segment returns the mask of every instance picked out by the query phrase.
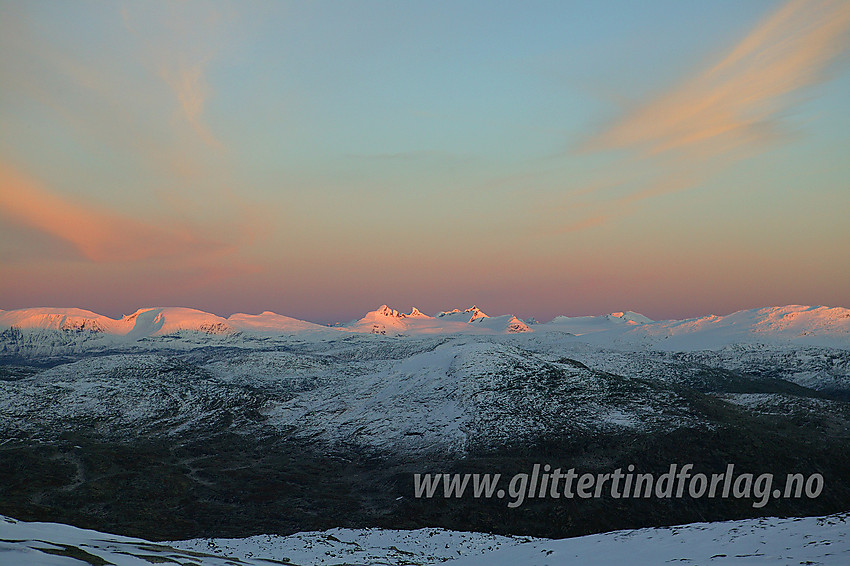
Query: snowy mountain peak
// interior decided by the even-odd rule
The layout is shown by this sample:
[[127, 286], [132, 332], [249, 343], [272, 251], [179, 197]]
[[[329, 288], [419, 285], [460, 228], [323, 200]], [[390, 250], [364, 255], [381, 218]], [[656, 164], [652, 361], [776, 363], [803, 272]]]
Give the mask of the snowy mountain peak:
[[489, 318], [489, 316], [479, 309], [477, 306], [473, 305], [473, 306], [463, 311], [467, 314], [471, 314], [470, 315], [469, 323], [479, 319], [485, 318]]
[[395, 309], [392, 309], [385, 304], [374, 311], [373, 312], [375, 315], [400, 318], [406, 316]]
[[384, 304], [377, 309], [366, 314], [362, 320], [378, 317], [397, 318], [432, 318], [420, 311], [414, 306], [409, 314], [404, 313], [391, 308]]
[[470, 323], [478, 319], [489, 318], [489, 316], [479, 309], [477, 306], [473, 305], [473, 306], [462, 311], [459, 309], [454, 309], [450, 311], [444, 311], [437, 314], [436, 317], [441, 318], [445, 317], [458, 318], [462, 314], [465, 321]]
[[508, 322], [506, 331], [509, 333], [532, 332], [532, 329], [524, 322], [520, 320], [515, 316], [511, 316]]
[[424, 317], [431, 318], [426, 315], [420, 311], [416, 307], [412, 307], [411, 313], [405, 316], [410, 317]]
[[208, 334], [228, 334], [236, 331], [228, 324], [226, 319], [204, 311], [183, 307], [156, 307], [154, 308], [143, 308], [128, 316], [124, 317], [121, 321], [124, 325], [125, 334], [130, 337], [137, 338], [145, 336], [162, 335], [183, 331], [189, 331], [202, 332]]

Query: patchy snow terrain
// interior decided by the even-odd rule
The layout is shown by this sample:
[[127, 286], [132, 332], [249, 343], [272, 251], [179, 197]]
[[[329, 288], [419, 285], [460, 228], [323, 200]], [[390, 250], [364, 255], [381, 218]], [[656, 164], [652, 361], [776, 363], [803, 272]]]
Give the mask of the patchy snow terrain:
[[239, 539], [203, 539], [158, 543], [52, 523], [28, 523], [0, 516], [0, 557], [5, 563], [50, 566], [85, 564], [143, 565], [153, 563], [224, 565], [294, 564], [299, 565], [344, 565], [349, 564], [418, 565], [454, 564], [492, 566], [582, 564], [587, 565], [632, 564], [636, 566], [652, 566], [669, 563], [749, 565], [800, 564], [844, 565], [850, 562], [850, 525], [847, 513], [829, 516], [783, 519], [769, 518], [621, 531], [559, 540], [499, 536], [490, 534], [430, 529], [407, 531], [372, 529], [332, 529], [327, 531], [298, 533], [290, 536], [262, 535]]

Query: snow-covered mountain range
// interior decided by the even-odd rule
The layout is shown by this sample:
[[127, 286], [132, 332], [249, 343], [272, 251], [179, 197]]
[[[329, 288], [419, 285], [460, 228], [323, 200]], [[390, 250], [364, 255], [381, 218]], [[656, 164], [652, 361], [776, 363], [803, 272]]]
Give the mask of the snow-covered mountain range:
[[35, 308], [6, 311], [0, 311], [0, 330], [13, 327], [24, 330], [31, 329], [46, 330], [83, 331], [137, 339], [154, 336], [160, 336], [182, 331], [192, 331], [210, 334], [224, 334], [238, 331], [288, 333], [319, 329], [325, 327], [269, 312], [253, 315], [238, 313], [226, 319], [217, 315], [194, 309], [179, 307], [141, 308], [119, 319], [114, 319], [86, 310], [74, 308]]
[[[342, 333], [366, 333], [397, 336], [449, 334], [478, 334], [553, 333], [571, 335], [593, 345], [624, 349], [648, 349], [666, 351], [692, 351], [717, 349], [734, 344], [755, 344], [850, 348], [850, 308], [794, 305], [746, 310], [723, 316], [713, 315], [683, 320], [654, 321], [640, 314], [628, 311], [596, 316], [559, 316], [546, 323], [526, 323], [512, 315], [489, 316], [477, 307], [440, 312], [430, 317], [414, 307], [408, 315], [383, 305], [354, 322], [329, 327], [269, 312], [256, 315], [239, 313], [226, 318], [194, 309], [175, 307], [144, 308], [118, 319], [75, 308], [36, 308], [0, 311], [0, 332], [13, 329], [21, 331], [59, 331], [85, 333], [90, 344], [119, 343], [190, 332], [222, 336], [240, 334], [248, 336], [302, 335], [320, 338]], [[0, 336], [0, 353], [4, 352], [3, 340]]]

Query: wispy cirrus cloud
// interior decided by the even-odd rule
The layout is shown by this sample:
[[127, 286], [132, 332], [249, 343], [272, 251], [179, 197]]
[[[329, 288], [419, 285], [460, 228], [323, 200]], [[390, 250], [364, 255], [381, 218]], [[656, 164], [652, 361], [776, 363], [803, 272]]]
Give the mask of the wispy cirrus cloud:
[[651, 154], [676, 150], [686, 150], [708, 155], [732, 150], [739, 145], [773, 141], [781, 129], [777, 122], [781, 112], [800, 100], [794, 93], [826, 79], [831, 63], [847, 49], [850, 24], [850, 4], [844, 0], [792, 0], [761, 23], [720, 61], [645, 104], [639, 106], [589, 140], [585, 148], [593, 150], [620, 148], [641, 149]]
[[[132, 21], [139, 25], [131, 34], [122, 33], [111, 50], [89, 49], [83, 41], [69, 48], [45, 32], [23, 5], [6, 8], [0, 21], [0, 47], [11, 55], [0, 63], [0, 78], [7, 117], [36, 108], [51, 120], [58, 136], [39, 140], [43, 156], [25, 156], [20, 152], [0, 155], [0, 222], [7, 218], [6, 232], [15, 235], [16, 227], [26, 226], [72, 246], [83, 259], [96, 263], [159, 262], [172, 270], [178, 263], [205, 276], [221, 265], [234, 267], [237, 254], [250, 245], [250, 230], [261, 230], [264, 218], [244, 219], [251, 204], [228, 190], [232, 184], [227, 164], [216, 150], [222, 146], [203, 120], [210, 92], [205, 73], [212, 61], [218, 18], [213, 7], [203, 11], [153, 3], [143, 6], [128, 4], [122, 13], [105, 11], [104, 21], [125, 30]], [[128, 206], [118, 209], [100, 204], [103, 190], [136, 191], [142, 202], [147, 191], [149, 205], [145, 217], [127, 214]], [[50, 160], [54, 154], [75, 154], [81, 148], [95, 147], [103, 156], [96, 167], [84, 167], [81, 160], [65, 174]], [[113, 175], [118, 163], [132, 163], [134, 178], [125, 185]], [[16, 257], [23, 257], [24, 249], [40, 255], [23, 237], [15, 237]], [[201, 19], [197, 27], [190, 24], [188, 18], [194, 15]], [[61, 191], [66, 187], [75, 187], [75, 197]], [[14, 137], [14, 126], [6, 131], [8, 141]], [[38, 167], [39, 158], [54, 166]], [[175, 18], [172, 11], [185, 10]], [[38, 180], [28, 172], [39, 172]]]
[[[850, 41], [850, 4], [845, 0], [791, 0], [763, 20], [741, 41], [717, 61], [649, 100], [635, 106], [618, 119], [592, 135], [579, 147], [582, 152], [623, 150], [627, 153], [611, 169], [617, 171], [617, 179], [640, 177], [648, 168], [655, 171], [651, 181], [640, 183], [605, 180], [593, 183], [608, 188], [620, 186], [621, 190], [608, 191], [616, 195], [600, 204], [611, 218], [625, 214], [638, 202], [649, 198], [692, 188], [732, 162], [762, 150], [786, 137], [782, 122], [784, 114], [801, 102], [806, 89], [829, 78], [834, 65], [847, 52]], [[588, 210], [587, 217], [576, 218], [567, 231], [600, 224], [587, 220], [598, 216], [594, 210]], [[574, 193], [584, 196], [595, 191], [579, 188]]]
[[208, 145], [217, 149], [223, 149], [222, 143], [212, 132], [203, 118], [205, 104], [210, 94], [210, 89], [205, 77], [205, 60], [193, 64], [163, 65], [160, 70], [160, 75], [173, 91], [179, 103], [182, 115], [198, 136]]
[[195, 257], [221, 253], [227, 246], [204, 237], [184, 225], [177, 225], [162, 219], [157, 221], [143, 220], [103, 207], [81, 204], [48, 189], [40, 182], [15, 167], [0, 161], [0, 216], [30, 227], [70, 243], [86, 259], [99, 263], [131, 262], [150, 259]]
[[220, 24], [223, 19], [219, 11], [209, 6], [187, 5], [168, 3], [151, 10], [149, 5], [124, 4], [121, 13], [125, 28], [135, 36], [144, 48], [145, 64], [169, 87], [178, 104], [178, 115], [190, 126], [202, 141], [218, 151], [224, 148], [222, 143], [214, 134], [205, 120], [204, 113], [207, 102], [213, 94], [207, 78], [207, 68], [215, 53]]
[[[37, 26], [24, 6], [5, 8], [0, 23], [0, 48], [11, 55], [0, 62], [0, 83], [9, 95], [8, 107], [16, 101], [37, 102], [62, 122], [56, 126], [69, 126], [74, 137], [108, 146], [111, 151], [123, 151], [153, 173], [182, 180], [199, 177], [210, 161], [220, 164], [220, 157], [209, 149], [221, 150], [223, 145], [204, 120], [211, 90], [205, 75], [214, 53], [212, 32], [189, 38], [180, 30], [189, 26], [169, 27], [169, 14], [153, 9], [160, 5], [139, 6], [139, 16], [129, 15], [129, 7], [122, 10], [123, 27], [133, 33], [123, 36], [112, 50], [95, 51], [87, 49], [84, 42], [66, 50]], [[140, 24], [138, 30], [129, 24], [135, 20]], [[213, 28], [216, 18], [208, 18]], [[120, 27], [122, 19], [114, 20]]]

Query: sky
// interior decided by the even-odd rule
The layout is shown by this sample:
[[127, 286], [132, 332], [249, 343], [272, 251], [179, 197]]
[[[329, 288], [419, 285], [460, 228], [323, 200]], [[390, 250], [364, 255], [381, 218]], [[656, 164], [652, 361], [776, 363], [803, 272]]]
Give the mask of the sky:
[[486, 312], [538, 318], [634, 310], [655, 319], [682, 318], [774, 305], [797, 304], [850, 307], [850, 4], [845, 0], [575, 1], [281, 2], [72, 2], [0, 0], [0, 310], [50, 305], [83, 308], [116, 317], [146, 306], [189, 306], [222, 315], [268, 310], [317, 322], [347, 321], [383, 304], [431, 313], [476, 304]]

